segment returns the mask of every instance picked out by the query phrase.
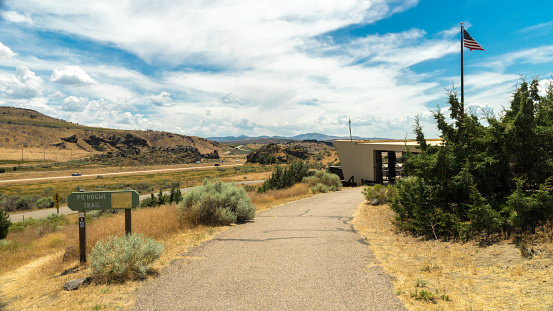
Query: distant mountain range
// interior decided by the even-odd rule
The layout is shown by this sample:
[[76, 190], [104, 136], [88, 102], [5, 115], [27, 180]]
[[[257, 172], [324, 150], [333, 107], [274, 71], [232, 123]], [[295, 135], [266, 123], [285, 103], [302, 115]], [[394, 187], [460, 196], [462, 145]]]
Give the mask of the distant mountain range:
[[[334, 136], [318, 133], [307, 133], [290, 137], [276, 136], [260, 136], [254, 137], [242, 135], [240, 136], [211, 137], [205, 138], [212, 141], [223, 142], [243, 141], [254, 140], [261, 140], [259, 139], [268, 140], [272, 139], [279, 140], [296, 140], [301, 141], [306, 140], [331, 141], [341, 139], [350, 139], [350, 136]], [[364, 138], [357, 136], [351, 137], [356, 140], [386, 140], [390, 138], [375, 137], [369, 138]]]

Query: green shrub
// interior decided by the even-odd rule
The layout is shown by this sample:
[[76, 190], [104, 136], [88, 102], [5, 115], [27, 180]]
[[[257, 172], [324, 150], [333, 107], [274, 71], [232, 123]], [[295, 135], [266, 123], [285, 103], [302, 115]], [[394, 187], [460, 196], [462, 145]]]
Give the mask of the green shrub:
[[164, 248], [161, 244], [151, 238], [144, 238], [143, 234], [136, 234], [121, 236], [114, 235], [105, 240], [98, 241], [92, 250], [91, 255], [91, 265], [89, 272], [96, 282], [122, 282], [126, 280], [142, 278], [146, 277], [148, 270], [152, 263], [162, 255]]
[[53, 198], [49, 197], [46, 197], [42, 198], [37, 201], [36, 202], [36, 206], [40, 209], [50, 208], [54, 207], [55, 202], [54, 202]]
[[313, 193], [323, 192], [324, 193], [330, 191], [335, 191], [341, 188], [342, 186], [340, 178], [336, 174], [328, 173], [322, 171], [318, 171], [312, 176], [303, 178], [303, 182], [309, 185]]
[[48, 197], [46, 196], [51, 196], [54, 189], [52, 187], [48, 187], [44, 189], [42, 195]]
[[10, 252], [14, 252], [22, 246], [20, 242], [14, 241], [0, 240], [0, 251]]
[[0, 167], [0, 173], [5, 173], [6, 169], [4, 167]]
[[396, 219], [399, 226], [417, 234], [432, 235], [436, 238], [459, 238], [464, 239], [483, 234], [502, 233], [506, 236], [510, 233], [535, 230], [536, 226], [553, 219], [553, 191], [551, 179], [553, 175], [553, 113], [553, 81], [547, 84], [543, 93], [539, 92], [540, 80], [534, 79], [530, 83], [523, 80], [512, 95], [510, 105], [498, 117], [490, 112], [485, 114], [485, 123], [480, 121], [482, 118], [459, 101], [454, 90], [449, 95], [449, 117], [439, 109], [433, 114], [443, 141], [438, 145], [431, 144], [425, 139], [419, 119], [415, 118], [415, 131], [419, 152], [409, 153], [402, 172], [416, 178], [398, 182], [399, 193], [398, 199], [393, 201], [392, 208], [398, 214]]
[[238, 187], [233, 183], [223, 183], [219, 178], [212, 181], [205, 179], [202, 186], [193, 189], [185, 194], [183, 200], [178, 206], [178, 216], [181, 222], [187, 219], [194, 224], [206, 224], [204, 225], [217, 224], [226, 225], [238, 222], [243, 222], [255, 218], [255, 207], [244, 189]]
[[36, 206], [36, 198], [32, 196], [28, 195], [26, 195], [19, 197], [19, 198], [16, 202], [16, 210], [29, 210]]
[[153, 193], [150, 194], [152, 195], [148, 198], [146, 198], [140, 202], [140, 207], [154, 207], [158, 205], [158, 201], [155, 197]]
[[[10, 232], [19, 232], [23, 231], [27, 228], [31, 227], [39, 229], [37, 235], [39, 236], [56, 231], [69, 223], [69, 221], [66, 216], [53, 213], [47, 217], [42, 219], [33, 219], [32, 217], [26, 218], [26, 221], [17, 222], [11, 225], [9, 229]], [[86, 216], [88, 217], [89, 212]]]
[[380, 204], [385, 204], [393, 199], [397, 193], [397, 189], [393, 186], [389, 185], [386, 187], [381, 184], [377, 184], [373, 186], [366, 186], [362, 191], [364, 196], [367, 201], [374, 201], [376, 198]]
[[308, 165], [301, 161], [294, 161], [286, 168], [277, 167], [274, 169], [272, 174], [257, 190], [258, 193], [262, 193], [268, 190], [273, 190], [284, 189], [290, 187], [296, 183], [301, 182], [304, 177], [307, 176], [309, 167]]
[[6, 238], [8, 233], [11, 222], [9, 218], [9, 215], [2, 209], [0, 209], [0, 240]]
[[310, 189], [312, 193], [326, 193], [330, 191], [329, 187], [321, 183], [319, 183], [311, 187], [310, 188]]

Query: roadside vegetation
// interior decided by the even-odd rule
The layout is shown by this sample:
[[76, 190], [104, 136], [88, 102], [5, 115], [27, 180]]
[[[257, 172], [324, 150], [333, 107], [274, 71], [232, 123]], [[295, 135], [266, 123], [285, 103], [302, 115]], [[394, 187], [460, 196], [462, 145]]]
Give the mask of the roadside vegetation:
[[292, 186], [297, 183], [301, 182], [304, 177], [308, 175], [309, 167], [302, 161], [294, 161], [288, 166], [283, 168], [280, 166], [275, 167], [273, 171], [271, 176], [265, 180], [263, 184], [257, 189], [258, 193], [262, 193], [268, 190], [273, 190], [284, 189]]
[[191, 223], [195, 225], [226, 225], [245, 222], [255, 217], [255, 207], [245, 189], [237, 187], [234, 183], [224, 183], [220, 180], [216, 179], [212, 181], [206, 179], [201, 186], [194, 189], [186, 193], [182, 202], [177, 207], [179, 221], [183, 223]]
[[329, 173], [322, 171], [316, 171], [314, 175], [303, 178], [302, 182], [308, 184], [312, 193], [324, 193], [338, 190], [342, 188], [342, 183], [339, 177], [335, 174]]
[[531, 232], [553, 217], [553, 84], [548, 84], [543, 97], [538, 90], [539, 81], [535, 79], [529, 83], [523, 80], [515, 91], [509, 107], [498, 117], [488, 111], [485, 115], [486, 124], [481, 124], [476, 113], [467, 111], [452, 91], [449, 95], [450, 114], [451, 124], [441, 110], [434, 113], [443, 141], [443, 145], [435, 146], [428, 145], [417, 119], [415, 132], [421, 153], [409, 154], [403, 168], [409, 177], [399, 180], [397, 184], [398, 192], [397, 199], [392, 202], [391, 207], [396, 214], [395, 222], [401, 229], [427, 237], [465, 240], [482, 235], [507, 234], [525, 232]]
[[76, 180], [57, 181], [48, 183], [46, 187], [44, 183], [3, 185], [0, 195], [0, 207], [9, 212], [16, 211], [22, 211], [53, 207], [54, 203], [52, 197], [56, 192], [61, 196], [61, 204], [65, 202], [68, 195], [72, 192], [82, 189], [89, 191], [114, 191], [129, 188], [136, 191], [140, 194], [149, 193], [175, 188], [198, 186], [204, 178], [217, 178], [226, 179], [241, 178], [246, 181], [252, 174], [269, 172], [273, 168], [259, 165], [246, 165], [228, 168], [222, 168], [206, 170], [193, 170], [173, 172], [161, 174], [150, 174], [112, 177], [106, 178], [99, 176], [95, 178], [80, 178]]
[[515, 237], [490, 243], [487, 239], [472, 239], [464, 242], [429, 239], [400, 231], [394, 224], [395, 214], [386, 203], [374, 206], [368, 201], [360, 205], [354, 217], [353, 226], [369, 244], [378, 263], [369, 265], [366, 269], [384, 270], [393, 282], [394, 292], [409, 310], [424, 311], [459, 310], [550, 310], [553, 306], [553, 287], [551, 283], [553, 279], [553, 267], [550, 262], [553, 252], [553, 222], [547, 222], [535, 228], [535, 232], [519, 238]]
[[[551, 257], [553, 253], [553, 137], [553, 86], [549, 83], [543, 97], [538, 91], [538, 80], [529, 83], [523, 80], [514, 92], [510, 107], [497, 117], [490, 113], [485, 113], [485, 124], [481, 124], [475, 113], [466, 111], [453, 92], [449, 94], [450, 113], [449, 120], [439, 109], [434, 115], [443, 139], [443, 145], [432, 146], [427, 143], [417, 119], [415, 130], [421, 154], [409, 154], [403, 169], [410, 177], [398, 179], [396, 186], [367, 186], [362, 191], [366, 200], [355, 215], [354, 226], [370, 244], [379, 263], [394, 281], [396, 293], [410, 310], [548, 310], [553, 308], [553, 294]], [[379, 269], [376, 265], [367, 268]]]
[[[132, 213], [132, 229], [136, 234], [141, 233], [144, 240], [139, 243], [133, 240], [121, 240], [124, 235], [124, 213], [114, 213], [103, 211], [87, 212], [87, 250], [90, 270], [78, 265], [78, 220], [76, 215], [62, 216], [55, 215], [43, 220], [29, 220], [15, 225], [23, 229], [9, 231], [8, 238], [0, 241], [0, 296], [10, 306], [15, 302], [19, 308], [30, 309], [38, 307], [46, 309], [117, 309], [133, 303], [129, 299], [130, 292], [139, 286], [138, 280], [156, 274], [161, 268], [186, 251], [186, 248], [196, 245], [228, 227], [224, 225], [216, 224], [205, 225], [190, 217], [179, 217], [179, 209], [187, 209], [183, 202], [135, 209]], [[251, 205], [240, 203], [244, 212], [240, 219], [247, 220], [254, 216], [256, 211], [260, 211], [283, 203], [312, 195], [307, 184], [300, 183], [282, 190], [271, 190], [258, 194], [254, 186], [250, 185], [224, 190], [218, 196], [221, 200], [212, 200], [203, 206], [211, 207], [215, 204], [223, 204], [249, 201]], [[71, 292], [62, 291], [62, 287], [67, 281], [92, 275], [95, 279], [92, 284]], [[233, 186], [216, 180], [207, 182], [213, 188], [224, 188]], [[157, 260], [149, 260], [159, 254], [159, 246], [149, 239], [157, 241], [165, 250]], [[113, 246], [132, 244], [136, 246], [124, 251], [113, 251], [127, 246]], [[114, 264], [121, 260], [123, 255], [128, 259], [124, 265]], [[139, 263], [136, 258], [148, 259]], [[214, 189], [203, 189], [207, 193]], [[191, 195], [193, 199], [199, 195]], [[222, 193], [233, 194], [227, 196]], [[146, 247], [147, 243], [154, 243]]]

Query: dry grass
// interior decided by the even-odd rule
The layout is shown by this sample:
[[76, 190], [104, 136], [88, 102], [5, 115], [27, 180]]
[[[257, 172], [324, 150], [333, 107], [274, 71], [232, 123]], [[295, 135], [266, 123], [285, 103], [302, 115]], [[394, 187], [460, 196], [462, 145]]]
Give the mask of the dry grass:
[[256, 210], [260, 211], [278, 205], [288, 202], [311, 196], [313, 195], [310, 191], [308, 184], [298, 183], [290, 188], [279, 190], [270, 190], [260, 194], [253, 192], [249, 193], [250, 196], [254, 204], [256, 204]]
[[0, 159], [4, 160], [21, 161], [31, 161], [39, 163], [44, 161], [49, 162], [61, 162], [79, 159], [93, 155], [94, 153], [83, 150], [79, 148], [76, 148], [72, 150], [61, 150], [57, 148], [38, 148], [2, 148], [0, 151]]
[[[16, 239], [27, 246], [12, 253], [0, 251], [0, 310], [3, 306], [7, 310], [90, 310], [127, 308], [133, 304], [132, 293], [142, 285], [143, 281], [128, 281], [122, 284], [94, 284], [69, 292], [63, 290], [63, 285], [71, 280], [87, 276], [88, 272], [85, 266], [79, 266], [77, 258], [70, 262], [62, 262], [64, 249], [69, 246], [76, 246], [78, 242], [78, 228], [72, 217], [70, 225], [56, 232], [37, 238], [33, 230], [26, 230], [18, 235], [9, 235], [8, 240]], [[210, 239], [217, 233], [225, 230], [229, 226], [215, 227], [200, 226], [194, 227], [177, 223], [176, 205], [167, 205], [156, 208], [138, 209], [132, 211], [132, 232], [141, 232], [163, 244], [166, 251], [152, 267], [152, 273], [149, 278], [155, 277], [157, 272], [176, 258], [181, 257], [187, 248], [198, 245], [202, 242]], [[87, 225], [87, 245], [88, 253], [97, 241], [113, 234], [124, 234], [124, 215], [120, 214], [100, 218]], [[271, 191], [261, 195], [250, 193], [258, 211], [264, 209], [311, 195], [307, 186], [299, 184], [287, 190]]]
[[[46, 182], [44, 180], [32, 181], [18, 181], [10, 183], [2, 183], [2, 194], [7, 195], [20, 195], [24, 194], [35, 195], [42, 195], [47, 188], [51, 188], [53, 192], [58, 193], [64, 197], [68, 196], [71, 192], [76, 191], [76, 185], [89, 191], [94, 191], [100, 187], [127, 184], [140, 184], [138, 183], [150, 184], [154, 189], [154, 193], [159, 191], [157, 184], [166, 181], [179, 181], [182, 187], [189, 187], [199, 185], [204, 178], [220, 178], [224, 180], [240, 181], [264, 179], [271, 174], [271, 167], [253, 166], [252, 169], [259, 173], [244, 174], [240, 169], [236, 170], [233, 168], [218, 169], [210, 164], [208, 164], [206, 169], [197, 169], [160, 172], [136, 173], [127, 176], [123, 175], [107, 176], [104, 178], [97, 178], [95, 174], [115, 172], [132, 171], [128, 168], [94, 169], [81, 170], [77, 171], [85, 175], [94, 175], [89, 177], [70, 177], [71, 173], [76, 171], [65, 171], [62, 176], [67, 176], [67, 179], [62, 179]], [[170, 169], [191, 167], [191, 165], [181, 165], [179, 166], [149, 167], [141, 168], [138, 170]], [[19, 173], [20, 178], [24, 178], [45, 177], [38, 174], [28, 173]], [[4, 174], [0, 174], [0, 180], [12, 179]]]
[[[395, 292], [410, 310], [553, 310], [553, 271], [551, 247], [551, 226], [540, 229], [545, 242], [533, 246], [535, 256], [531, 259], [524, 259], [518, 246], [511, 241], [506, 241], [485, 245], [474, 242], [467, 243], [426, 240], [398, 233], [391, 222], [394, 213], [387, 206], [372, 206], [362, 204], [356, 214], [354, 222], [355, 229], [366, 237], [380, 264], [395, 280]], [[425, 290], [435, 295], [435, 303], [418, 300], [414, 297], [420, 290]]]

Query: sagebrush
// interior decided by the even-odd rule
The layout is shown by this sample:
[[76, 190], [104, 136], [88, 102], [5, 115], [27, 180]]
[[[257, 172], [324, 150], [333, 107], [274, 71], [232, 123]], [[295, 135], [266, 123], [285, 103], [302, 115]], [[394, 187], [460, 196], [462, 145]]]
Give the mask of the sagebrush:
[[161, 256], [164, 251], [164, 247], [152, 238], [146, 238], [141, 234], [135, 233], [122, 236], [113, 235], [104, 240], [99, 240], [95, 245], [91, 253], [91, 265], [89, 269], [90, 275], [95, 281], [101, 283], [108, 282], [123, 282], [127, 280], [145, 278], [151, 265]]
[[239, 222], [243, 222], [255, 218], [255, 207], [247, 193], [243, 188], [238, 187], [233, 183], [224, 183], [218, 179], [211, 181], [207, 179], [203, 181], [203, 185], [193, 189], [185, 194], [183, 200], [178, 206], [178, 216], [182, 223], [187, 220], [196, 225], [200, 224], [209, 225], [226, 225]]
[[373, 186], [366, 186], [362, 191], [363, 194], [366, 200], [371, 202], [377, 199], [379, 204], [385, 204], [392, 200], [395, 196], [397, 192], [396, 188], [391, 185], [385, 186], [381, 184], [377, 184]]
[[313, 176], [305, 177], [303, 178], [303, 182], [309, 184], [310, 188], [313, 193], [325, 193], [331, 191], [335, 191], [341, 189], [342, 186], [341, 181], [338, 175], [330, 173], [327, 173], [323, 171], [317, 171]]

